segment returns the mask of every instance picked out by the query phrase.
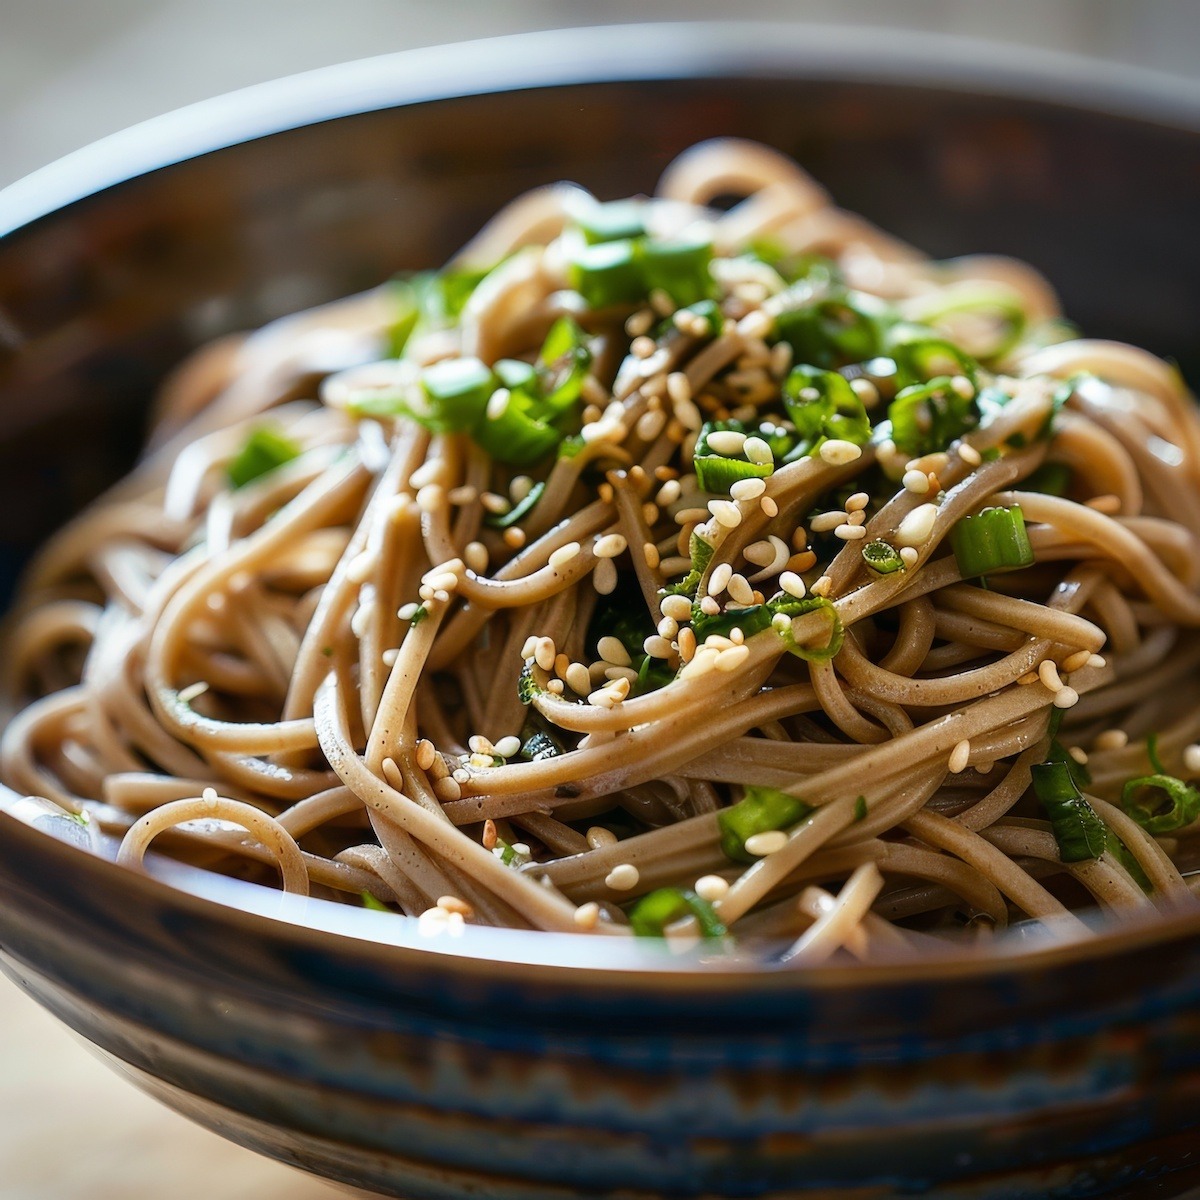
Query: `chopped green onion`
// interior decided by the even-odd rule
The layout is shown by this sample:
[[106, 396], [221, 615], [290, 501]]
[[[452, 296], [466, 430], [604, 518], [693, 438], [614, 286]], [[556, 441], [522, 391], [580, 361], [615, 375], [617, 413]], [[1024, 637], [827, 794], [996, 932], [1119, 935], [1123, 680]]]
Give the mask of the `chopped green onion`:
[[664, 660], [654, 658], [647, 654], [632, 656], [633, 665], [637, 672], [637, 678], [631, 689], [633, 696], [641, 696], [660, 689], [673, 681], [675, 673], [665, 664]]
[[668, 240], [646, 239], [641, 247], [642, 271], [645, 295], [658, 289], [666, 292], [677, 306], [688, 306], [711, 297], [713, 284], [709, 268], [713, 255], [711, 240], [693, 237]]
[[239, 451], [227, 466], [227, 474], [233, 488], [240, 488], [269, 473], [298, 457], [301, 452], [299, 445], [272, 425], [261, 425], [251, 430]]
[[1109, 832], [1104, 823], [1080, 791], [1065, 762], [1045, 762], [1032, 767], [1032, 776], [1035, 793], [1049, 817], [1062, 861], [1067, 863], [1095, 859], [1105, 852]]
[[1070, 467], [1061, 462], [1044, 462], [1021, 483], [1022, 490], [1038, 492], [1043, 494], [1060, 497], [1067, 495], [1074, 475]]
[[524, 865], [529, 860], [526, 856], [519, 853], [514, 849], [513, 845], [498, 837], [493, 853], [500, 851], [495, 856], [506, 866], [518, 868]]
[[369, 891], [364, 890], [360, 894], [364, 909], [381, 912], [391, 912], [389, 908]]
[[975, 514], [962, 518], [951, 530], [950, 541], [960, 572], [964, 579], [1031, 566], [1035, 559], [1019, 504], [1008, 507], [988, 507]]
[[571, 317], [561, 317], [551, 326], [539, 354], [540, 399], [544, 410], [539, 416], [556, 418], [568, 412], [580, 398], [583, 382], [592, 363], [592, 356], [585, 331]]
[[493, 365], [493, 370], [502, 385], [511, 390], [526, 390], [533, 392], [537, 387], [537, 371], [534, 365], [523, 360], [501, 359]]
[[795, 427], [799, 440], [787, 457], [789, 462], [812, 453], [827, 439], [840, 439], [862, 446], [870, 441], [872, 432], [870, 419], [861, 400], [844, 377], [836, 372], [801, 364], [792, 369], [783, 384], [783, 399], [785, 407]]
[[902, 386], [931, 382], [940, 377], [963, 376], [976, 386], [978, 378], [978, 365], [973, 358], [947, 339], [934, 335], [925, 327], [902, 323], [891, 328], [886, 338], [886, 352], [896, 363], [898, 384]]
[[611, 202], [591, 204], [576, 215], [576, 223], [588, 244], [596, 244], [635, 239], [644, 236], [643, 204], [634, 200], [623, 200]]
[[720, 845], [725, 855], [733, 861], [754, 862], [758, 859], [745, 849], [746, 841], [756, 834], [789, 828], [807, 817], [814, 809], [802, 800], [780, 790], [766, 787], [746, 786], [742, 800], [718, 812], [717, 819], [720, 830]]
[[890, 574], [904, 569], [903, 560], [896, 549], [884, 540], [873, 540], [865, 545], [861, 552], [864, 563], [870, 568], [880, 574]]
[[1157, 752], [1157, 734], [1151, 734], [1147, 739], [1147, 755], [1154, 773], [1150, 775], [1129, 780], [1122, 789], [1121, 808], [1151, 834], [1168, 833], [1193, 823], [1200, 815], [1200, 792], [1175, 776], [1168, 774]]
[[519, 753], [521, 758], [527, 761], [536, 762], [559, 756], [564, 752], [562, 745], [546, 731], [538, 729], [532, 732], [523, 742]]
[[735, 628], [739, 628], [747, 639], [770, 627], [774, 613], [770, 606], [764, 603], [740, 608], [725, 610], [713, 615], [705, 614], [698, 604], [693, 606], [692, 626], [698, 643], [702, 644], [707, 637], [714, 634], [726, 636]]
[[898, 449], [915, 457], [947, 449], [953, 441], [978, 424], [979, 410], [975, 399], [960, 394], [950, 376], [938, 376], [926, 382], [911, 384], [901, 389], [888, 407], [888, 418], [891, 424], [892, 439]]
[[519, 523], [532, 511], [545, 490], [546, 485], [545, 481], [538, 481], [531, 488], [524, 498], [512, 507], [508, 512], [501, 514], [487, 514], [484, 518], [484, 523], [490, 527], [503, 529]]
[[544, 690], [537, 682], [534, 676], [532, 662], [526, 662], [523, 666], [518, 678], [517, 687], [518, 698], [523, 705], [528, 705]]
[[860, 794], [856, 800], [854, 810], [854, 822], [860, 822], [865, 819], [868, 814], [868, 806], [865, 796]]
[[637, 242], [628, 238], [584, 247], [570, 265], [568, 277], [571, 285], [579, 293], [590, 308], [600, 309], [622, 304], [634, 303], [645, 297], [646, 291]]
[[811, 595], [802, 599], [797, 599], [785, 594], [773, 598], [767, 605], [775, 615], [781, 613], [794, 619], [815, 611], [824, 612], [829, 620], [830, 630], [827, 642], [820, 647], [797, 643], [790, 628], [781, 634], [789, 652], [807, 661], [814, 662], [829, 661], [839, 653], [844, 641], [844, 630], [835, 606], [827, 597]]
[[728, 431], [746, 433], [747, 429], [743, 423], [736, 421], [720, 422], [709, 422], [704, 425], [696, 442], [694, 453], [694, 467], [698, 483], [703, 490], [712, 494], [727, 494], [734, 483], [744, 479], [769, 477], [774, 471], [773, 463], [755, 463], [742, 458], [732, 458], [713, 452], [709, 445], [710, 434]]
[[474, 440], [497, 462], [513, 465], [527, 465], [537, 461], [559, 445], [563, 434], [552, 425], [535, 415], [541, 407], [537, 400], [522, 391], [512, 391], [502, 412], [495, 417], [485, 413], [473, 430]]
[[984, 348], [975, 348], [979, 357], [990, 360], [1000, 358], [1015, 346], [1020, 339], [1026, 324], [1026, 315], [1016, 294], [1009, 289], [984, 281], [976, 281], [950, 287], [940, 292], [940, 300], [926, 301], [921, 320], [933, 324], [942, 318], [962, 313], [994, 313], [999, 319], [1000, 331], [994, 343]]
[[[779, 313], [775, 321], [775, 340], [787, 342], [792, 348], [794, 361], [830, 369], [872, 358], [880, 351], [881, 327], [887, 321], [886, 308], [878, 300], [863, 293], [840, 291], [833, 295], [824, 295], [809, 304]], [[819, 294], [826, 290], [818, 287]]]
[[702, 938], [721, 938], [727, 933], [726, 928], [717, 916], [713, 906], [689, 889], [669, 887], [656, 890], [639, 899], [629, 911], [630, 925], [635, 935], [642, 937], [663, 937], [667, 927], [690, 915], [696, 918]]
[[432, 415], [428, 422], [430, 428], [440, 432], [455, 431], [468, 431], [474, 428], [485, 415], [487, 403], [495, 388], [495, 379], [490, 369], [477, 358], [467, 357], [442, 360], [424, 368], [421, 377], [421, 384], [431, 410]]
[[689, 543], [689, 549], [692, 566], [690, 572], [681, 582], [661, 589], [663, 595], [677, 594], [694, 597], [704, 573], [707, 569], [715, 551], [714, 546], [693, 530]]

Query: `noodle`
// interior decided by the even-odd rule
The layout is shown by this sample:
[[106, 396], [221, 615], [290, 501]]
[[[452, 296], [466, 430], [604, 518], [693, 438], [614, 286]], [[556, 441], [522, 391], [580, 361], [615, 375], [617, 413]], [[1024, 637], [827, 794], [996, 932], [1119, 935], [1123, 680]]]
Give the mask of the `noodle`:
[[0, 777], [121, 839], [117, 861], [138, 869], [150, 845], [205, 869], [414, 917], [431, 937], [470, 924], [665, 938], [673, 949], [733, 947], [793, 970], [838, 957], [899, 957], [1030, 920], [1066, 939], [1091, 936], [1077, 909], [1099, 905], [1107, 919], [1194, 903], [1186, 839], [1200, 827], [1200, 685], [1200, 419], [1176, 372], [1138, 348], [1068, 337], [1051, 288], [1027, 265], [985, 255], [935, 263], [844, 211], [793, 163], [764, 146], [724, 139], [692, 148], [666, 170], [656, 196], [604, 206], [573, 184], [541, 188], [513, 202], [447, 266], [198, 350], [161, 389], [149, 453], [130, 476], [61, 532], [30, 565], [10, 626], [5, 685], [19, 708], [0, 741]]

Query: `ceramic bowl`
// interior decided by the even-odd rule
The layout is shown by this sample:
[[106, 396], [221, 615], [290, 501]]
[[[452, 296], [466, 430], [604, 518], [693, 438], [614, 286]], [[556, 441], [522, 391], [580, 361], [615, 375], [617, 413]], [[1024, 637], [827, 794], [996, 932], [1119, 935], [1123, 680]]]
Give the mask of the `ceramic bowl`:
[[[1183, 917], [1125, 928], [1068, 948], [1006, 939], [993, 950], [897, 966], [829, 965], [802, 973], [680, 960], [645, 945], [495, 930], [422, 940], [411, 922], [175, 869], [160, 878], [129, 873], [77, 840], [81, 829], [10, 793], [0, 800], [0, 966], [142, 1087], [233, 1140], [350, 1185], [412, 1200], [699, 1197], [997, 1197], [1178, 1195], [1200, 1180], [1200, 920]], [[0, 565], [6, 588], [29, 549], [133, 461], [148, 400], [166, 370], [202, 341], [439, 261], [502, 202], [533, 184], [570, 177], [609, 197], [645, 188], [678, 150], [716, 133], [757, 137], [795, 155], [844, 202], [937, 255], [988, 249], [1029, 258], [1060, 286], [1067, 310], [1092, 334], [1121, 336], [1194, 366], [1200, 302], [1200, 101], [1153, 77], [1034, 55], [1005, 59], [968, 43], [757, 25], [660, 26], [549, 34], [384, 58], [278, 83], [190, 109], [99, 144], [0, 193]]]

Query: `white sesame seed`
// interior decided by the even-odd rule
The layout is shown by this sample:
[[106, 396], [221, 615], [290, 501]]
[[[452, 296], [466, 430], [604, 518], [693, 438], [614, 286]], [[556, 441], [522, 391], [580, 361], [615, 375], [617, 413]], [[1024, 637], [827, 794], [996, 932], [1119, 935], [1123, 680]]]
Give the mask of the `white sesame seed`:
[[1200, 745], [1196, 744], [1190, 744], [1183, 750], [1183, 764], [1185, 769], [1189, 775], [1194, 776], [1200, 774]]
[[653, 658], [664, 659], [670, 658], [673, 652], [670, 641], [659, 635], [651, 635], [644, 640], [643, 649], [647, 655]]
[[1089, 656], [1087, 663], [1093, 670], [1098, 671], [1103, 667], [1108, 666], [1108, 660], [1101, 654], [1094, 654]]
[[774, 456], [768, 443], [762, 438], [755, 436], [750, 436], [745, 439], [742, 450], [745, 456], [749, 461], [763, 465], [773, 464]]
[[525, 545], [526, 537], [524, 530], [517, 526], [511, 526], [503, 531], [503, 540], [508, 547], [515, 550], [522, 548]]
[[643, 556], [646, 562], [647, 566], [654, 570], [658, 568], [660, 564], [660, 555], [657, 546], [651, 542], [647, 542], [643, 544]]
[[806, 594], [806, 587], [802, 578], [794, 572], [786, 571], [780, 575], [779, 580], [780, 587], [788, 594], [797, 598], [804, 598]]
[[773, 317], [768, 313], [760, 309], [754, 309], [737, 323], [736, 329], [738, 334], [745, 338], [753, 338], [762, 339], [769, 335], [774, 323]]
[[573, 560], [580, 553], [580, 543], [572, 541], [558, 548], [551, 553], [548, 560], [548, 564], [551, 568], [558, 569]]
[[832, 580], [830, 576], [826, 575], [822, 575], [813, 583], [809, 590], [812, 595], [822, 596], [826, 596], [832, 586]]
[[928, 475], [921, 471], [913, 469], [906, 471], [902, 479], [902, 483], [905, 489], [914, 495], [923, 495], [928, 493], [930, 486]]
[[729, 891], [730, 885], [721, 875], [705, 875], [695, 881], [694, 890], [700, 898], [711, 903], [721, 899]]
[[1062, 664], [1062, 670], [1068, 673], [1082, 669], [1088, 665], [1091, 657], [1091, 652], [1083, 649], [1072, 654], [1065, 659]]
[[601, 637], [598, 643], [598, 651], [605, 662], [625, 667], [629, 667], [631, 660], [628, 651], [622, 642], [614, 636]]
[[962, 375], [956, 375], [951, 378], [950, 383], [951, 388], [963, 399], [971, 399], [975, 394], [975, 390], [974, 386], [968, 378]]
[[669, 617], [677, 621], [686, 621], [690, 619], [691, 613], [691, 605], [687, 598], [681, 595], [672, 595], [664, 598], [661, 605], [661, 610], [665, 617]]
[[949, 772], [955, 774], [960, 773], [967, 767], [971, 748], [970, 741], [965, 739], [957, 743], [949, 756], [948, 767]]
[[758, 498], [764, 494], [766, 487], [765, 480], [756, 477], [737, 480], [730, 486], [730, 494], [736, 501], [751, 501]]
[[368, 579], [377, 562], [377, 557], [373, 552], [365, 551], [355, 556], [348, 565], [346, 571], [346, 580], [353, 584], [361, 584]]
[[1088, 762], [1088, 755], [1080, 746], [1072, 746], [1067, 749], [1068, 753], [1075, 762], [1081, 765], [1086, 765]]
[[647, 333], [654, 323], [655, 319], [655, 312], [649, 308], [644, 308], [632, 313], [625, 323], [625, 332], [632, 338], [637, 338]]
[[533, 657], [537, 665], [545, 671], [549, 671], [553, 669], [556, 656], [556, 649], [554, 641], [548, 637], [541, 637], [536, 644]]
[[756, 857], [764, 857], [777, 852], [787, 846], [788, 838], [786, 833], [781, 830], [770, 830], [755, 834], [746, 839], [745, 844], [746, 852]]
[[501, 387], [493, 392], [486, 405], [486, 417], [493, 421], [498, 421], [505, 413], [510, 402], [511, 396], [509, 389]]
[[1054, 706], [1062, 709], [1066, 709], [1075, 705], [1078, 701], [1079, 697], [1077, 692], [1072, 688], [1068, 686], [1064, 686], [1055, 692], [1053, 702]]
[[692, 390], [687, 375], [682, 372], [673, 372], [666, 377], [667, 394], [677, 409], [691, 404], [692, 398]]
[[519, 737], [515, 735], [508, 735], [499, 740], [494, 746], [494, 750], [497, 755], [506, 759], [510, 759], [519, 753], [521, 748], [521, 742]]
[[405, 621], [411, 621], [421, 606], [414, 602], [409, 602], [400, 607], [397, 613], [398, 618]]
[[971, 466], [975, 467], [981, 465], [982, 461], [982, 456], [978, 450], [968, 442], [960, 442], [958, 449], [958, 455], [962, 461]]
[[719, 652], [714, 664], [716, 670], [722, 672], [731, 672], [739, 668], [750, 657], [750, 648], [742, 644], [732, 646]]
[[779, 510], [777, 502], [771, 497], [767, 495], [762, 495], [759, 500], [761, 511], [769, 518], [773, 518], [778, 515]]
[[709, 434], [707, 441], [708, 447], [715, 453], [727, 457], [735, 457], [742, 454], [743, 447], [747, 439], [744, 433], [728, 430], [719, 430]]
[[609, 559], [617, 557], [627, 549], [627, 543], [625, 537], [618, 533], [609, 533], [597, 539], [593, 548], [594, 555], [599, 559]]
[[901, 520], [895, 539], [899, 545], [915, 547], [923, 544], [931, 536], [938, 513], [937, 505], [926, 503], [917, 506]]
[[830, 439], [821, 444], [819, 451], [821, 459], [829, 465], [845, 465], [854, 461], [861, 457], [862, 452], [861, 447], [851, 442], [840, 439]]
[[399, 648], [392, 647], [384, 650], [381, 655], [381, 661], [386, 667], [391, 668], [395, 663], [399, 656]]
[[657, 634], [668, 641], [675, 638], [678, 633], [679, 625], [675, 619], [665, 615], [658, 623], [656, 627]]
[[693, 655], [680, 672], [680, 678], [684, 679], [696, 677], [706, 674], [713, 669], [720, 651], [706, 647], [701, 647], [695, 651]]
[[745, 577], [738, 573], [733, 573], [730, 578], [727, 588], [728, 593], [735, 603], [747, 606], [754, 604], [754, 597], [753, 590]]
[[725, 500], [713, 500], [708, 503], [708, 509], [720, 525], [726, 528], [736, 528], [741, 522], [741, 512], [735, 503]]
[[465, 563], [475, 574], [480, 575], [487, 571], [489, 564], [489, 557], [486, 547], [478, 541], [472, 541], [466, 546], [463, 553]]
[[860, 526], [865, 524], [866, 514], [862, 509], [850, 512], [846, 523], [853, 526]]
[[850, 380], [850, 387], [867, 408], [877, 403], [880, 398], [878, 390], [870, 380], [861, 377]]
[[[1123, 730], [1114, 728], [1103, 731], [1095, 739], [1093, 748], [1097, 751], [1105, 751], [1123, 749], [1129, 742], [1128, 734]], [[1185, 766], [1187, 761], [1187, 753], [1185, 749]], [[1198, 759], [1198, 765], [1200, 765], [1200, 759]]]
[[629, 682], [631, 684], [637, 681], [638, 673], [630, 667], [618, 666], [607, 666], [604, 673], [606, 679], [610, 681], [616, 681], [621, 680]]
[[770, 540], [765, 539], [751, 544], [744, 549], [743, 556], [748, 562], [761, 567], [773, 562], [776, 556], [775, 547]]
[[829, 510], [812, 518], [809, 524], [812, 532], [817, 533], [828, 532], [847, 522], [848, 513], [842, 510]]
[[703, 613], [708, 616], [716, 616], [720, 611], [720, 605], [716, 599], [710, 595], [700, 600], [699, 605]]
[[655, 341], [649, 337], [644, 335], [640, 335], [634, 338], [630, 346], [630, 352], [636, 357], [643, 360], [650, 357], [655, 351], [657, 347]]
[[860, 540], [866, 537], [866, 529], [860, 525], [842, 524], [835, 529], [835, 536], [842, 540], [851, 541]]
[[1047, 659], [1041, 662], [1038, 667], [1038, 675], [1043, 685], [1053, 692], [1059, 692], [1064, 686], [1059, 675], [1057, 666], [1053, 660]]
[[435, 591], [441, 590], [452, 592], [457, 588], [459, 581], [457, 574], [453, 572], [441, 572], [429, 578], [428, 583]]
[[598, 922], [600, 911], [599, 905], [593, 900], [578, 907], [573, 914], [574, 923], [580, 928], [586, 930], [594, 929]]
[[870, 497], [866, 492], [857, 492], [850, 496], [846, 502], [845, 508], [847, 512], [851, 513], [865, 509], [869, 503]]
[[709, 579], [708, 591], [710, 596], [718, 595], [726, 589], [733, 574], [733, 567], [728, 563], [721, 563], [712, 569]]
[[445, 490], [438, 484], [428, 484], [420, 489], [417, 494], [416, 499], [419, 508], [424, 512], [433, 512], [440, 508], [445, 498]]
[[615, 891], [628, 891], [637, 886], [641, 875], [635, 865], [627, 863], [623, 863], [614, 867], [605, 878], [605, 883], [608, 888]]
[[907, 569], [915, 566], [919, 559], [919, 554], [918, 550], [912, 547], [901, 547], [899, 553], [902, 561]]
[[655, 497], [655, 503], [663, 507], [672, 504], [679, 498], [681, 491], [681, 485], [678, 479], [670, 479], [662, 484]]
[[652, 441], [657, 438], [665, 426], [667, 419], [667, 414], [660, 409], [644, 412], [636, 423], [635, 430], [639, 438], [645, 441]]

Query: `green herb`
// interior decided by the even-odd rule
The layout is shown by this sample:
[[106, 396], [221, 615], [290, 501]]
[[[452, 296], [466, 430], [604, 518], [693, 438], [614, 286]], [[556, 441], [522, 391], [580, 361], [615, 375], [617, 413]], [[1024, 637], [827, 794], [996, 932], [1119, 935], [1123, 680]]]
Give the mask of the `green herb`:
[[1192, 824], [1200, 815], [1200, 792], [1180, 779], [1167, 773], [1157, 753], [1157, 734], [1147, 738], [1147, 755], [1154, 773], [1127, 781], [1122, 790], [1121, 808], [1152, 835], [1168, 833]]
[[427, 399], [430, 412], [421, 422], [437, 432], [470, 431], [483, 419], [489, 399], [497, 384], [490, 369], [477, 358], [466, 357], [442, 360], [424, 368], [421, 377], [421, 385]]
[[756, 834], [788, 828], [798, 823], [815, 810], [797, 797], [769, 787], [746, 786], [742, 800], [717, 812], [721, 850], [733, 861], [746, 862], [758, 861], [745, 848], [746, 841]]
[[743, 479], [769, 477], [774, 471], [773, 463], [760, 464], [748, 461], [744, 458], [729, 458], [712, 451], [709, 445], [709, 438], [713, 433], [726, 432], [748, 433], [745, 424], [737, 421], [708, 422], [703, 425], [694, 450], [694, 467], [698, 483], [704, 491], [714, 494], [727, 494], [733, 484]]
[[1067, 863], [1096, 859], [1105, 851], [1108, 834], [1107, 827], [1080, 791], [1065, 762], [1045, 762], [1032, 767], [1032, 776], [1035, 793], [1049, 817], [1062, 861]]
[[938, 376], [926, 382], [910, 384], [900, 390], [888, 408], [892, 439], [898, 449], [915, 457], [946, 449], [953, 441], [978, 424], [979, 410], [974, 398], [961, 395], [949, 376]]
[[868, 814], [868, 806], [865, 796], [860, 794], [856, 800], [854, 810], [854, 822], [860, 822], [865, 819]]
[[568, 276], [571, 287], [581, 295], [590, 309], [602, 309], [617, 305], [635, 303], [647, 295], [640, 266], [637, 240], [621, 239], [587, 246], [578, 253], [569, 267]]
[[978, 350], [979, 356], [991, 360], [1003, 356], [1017, 344], [1025, 328], [1027, 314], [1008, 292], [993, 285], [980, 281], [969, 287], [958, 287], [943, 293], [944, 298], [941, 303], [923, 313], [923, 320], [933, 323], [944, 317], [962, 313], [994, 313], [999, 319], [1000, 331], [993, 345]]
[[428, 618], [429, 612], [424, 604], [420, 604], [416, 608], [409, 619], [410, 625], [414, 627], [418, 625]]
[[[684, 306], [681, 310], [701, 319], [705, 325], [705, 331], [696, 335], [707, 338], [715, 338], [723, 332], [725, 320], [718, 304], [714, 300], [704, 299], [690, 305]], [[658, 331], [660, 338], [678, 328], [672, 318], [667, 318], [660, 326]]]
[[976, 514], [963, 517], [951, 528], [950, 541], [961, 575], [968, 578], [1026, 567], [1033, 564], [1034, 556], [1020, 506], [1015, 505], [1008, 507], [988, 507]]
[[834, 287], [829, 295], [827, 287], [818, 285], [814, 289], [814, 298], [806, 305], [779, 313], [775, 321], [775, 339], [790, 344], [796, 362], [829, 369], [874, 358], [880, 351], [882, 332], [891, 318], [887, 306], [873, 296]]
[[690, 572], [681, 582], [661, 589], [663, 595], [679, 594], [694, 597], [704, 574], [714, 554], [714, 546], [694, 531], [689, 539], [689, 548], [692, 566]]
[[362, 902], [364, 908], [374, 911], [383, 912], [391, 912], [389, 908], [369, 891], [364, 890], [360, 894]]
[[713, 286], [709, 268], [712, 258], [712, 246], [710, 240], [685, 237], [667, 240], [633, 236], [587, 244], [575, 256], [568, 269], [569, 282], [591, 308], [598, 309], [639, 302], [655, 290], [665, 291], [677, 306], [690, 306], [710, 298]]
[[533, 672], [533, 664], [530, 660], [524, 664], [518, 678], [517, 688], [518, 698], [523, 705], [530, 705], [535, 697], [544, 690], [535, 680]]
[[840, 439], [862, 446], [871, 440], [872, 426], [862, 401], [844, 377], [836, 372], [802, 364], [792, 369], [783, 384], [783, 402], [796, 430], [798, 442], [787, 458], [793, 460], [814, 453], [825, 439]]
[[240, 488], [295, 459], [301, 452], [300, 447], [273, 425], [260, 425], [251, 430], [239, 451], [227, 466], [227, 474], [233, 488]]
[[863, 547], [861, 553], [864, 563], [870, 568], [880, 574], [890, 574], [904, 569], [903, 560], [896, 549], [884, 540], [873, 540]]
[[546, 486], [545, 481], [538, 481], [531, 488], [524, 498], [511, 508], [507, 513], [499, 514], [490, 513], [485, 516], [484, 523], [490, 527], [503, 529], [519, 523], [532, 511], [544, 492]]
[[665, 291], [677, 306], [688, 306], [709, 298], [713, 288], [710, 266], [713, 255], [712, 243], [708, 239], [693, 237], [680, 237], [668, 240], [646, 239], [642, 244], [641, 263], [646, 295], [657, 290]]
[[823, 646], [815, 646], [797, 643], [790, 628], [780, 633], [790, 653], [807, 661], [814, 662], [829, 661], [839, 653], [844, 641], [844, 630], [835, 606], [827, 597], [813, 596], [797, 599], [784, 594], [767, 602], [773, 615], [781, 613], [791, 618], [818, 611], [825, 613], [830, 625], [829, 638]]
[[631, 199], [611, 202], [591, 204], [576, 215], [576, 223], [588, 244], [595, 244], [636, 239], [646, 234], [642, 214], [644, 205]]
[[895, 361], [897, 382], [900, 387], [932, 382], [943, 377], [964, 376], [978, 391], [978, 365], [974, 359], [953, 343], [933, 333], [926, 327], [901, 322], [890, 329], [885, 340], [887, 354]]
[[[528, 860], [526, 856], [521, 854], [515, 850], [514, 846], [503, 839], [498, 838], [493, 853], [505, 866], [518, 868], [524, 865]], [[498, 850], [498, 854], [494, 853]]]
[[639, 899], [629, 910], [630, 925], [636, 935], [642, 937], [663, 937], [668, 926], [690, 915], [696, 918], [702, 938], [722, 938], [728, 932], [716, 914], [712, 905], [690, 890], [671, 887], [656, 890]]

